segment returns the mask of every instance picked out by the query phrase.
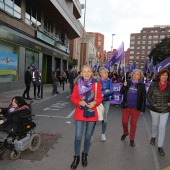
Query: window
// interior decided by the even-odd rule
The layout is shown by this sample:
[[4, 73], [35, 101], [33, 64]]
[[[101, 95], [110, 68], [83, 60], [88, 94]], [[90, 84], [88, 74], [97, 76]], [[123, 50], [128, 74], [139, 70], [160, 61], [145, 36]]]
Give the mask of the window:
[[140, 54], [140, 52], [136, 52], [136, 54]]
[[101, 41], [98, 41], [98, 45], [101, 45]]
[[130, 56], [130, 59], [134, 59], [134, 56]]
[[148, 41], [148, 44], [151, 44], [151, 41]]
[[135, 42], [133, 41], [131, 41], [130, 44], [135, 44]]
[[98, 40], [101, 40], [101, 36], [98, 36]]
[[135, 36], [131, 36], [130, 39], [133, 40], [135, 39]]
[[138, 36], [138, 40], [139, 39], [142, 37]]
[[144, 59], [144, 56], [141, 56], [141, 59]]
[[153, 37], [154, 39], [158, 39], [158, 35], [154, 35]]
[[14, 16], [15, 16], [15, 17], [20, 19], [21, 17], [21, 0], [7, 0], [3, 1], [5, 0], [0, 0], [0, 8], [1, 8], [10, 14]]
[[148, 49], [151, 49], [151, 46], [148, 46]]
[[137, 41], [137, 44], [140, 44], [140, 41]]
[[134, 54], [134, 51], [130, 51], [130, 54]]
[[142, 46], [142, 49], [145, 49], [145, 46]]
[[134, 49], [134, 46], [130, 46], [130, 49]]
[[139, 56], [137, 56], [136, 59], [139, 59]]
[[152, 39], [152, 36], [147, 37], [150, 39]]
[[157, 41], [153, 41], [153, 44], [157, 44], [159, 42]]
[[31, 5], [30, 1], [26, 0], [26, 6], [25, 19], [25, 23], [26, 23], [33, 26], [34, 28], [38, 28], [36, 27], [40, 28], [41, 24], [41, 11], [36, 7], [32, 4]]
[[165, 37], [165, 35], [160, 35], [160, 39], [164, 39]]
[[142, 44], [145, 44], [145, 41], [142, 41]]
[[139, 50], [140, 48], [138, 45], [137, 49]]
[[141, 37], [144, 39], [146, 39], [146, 36]]

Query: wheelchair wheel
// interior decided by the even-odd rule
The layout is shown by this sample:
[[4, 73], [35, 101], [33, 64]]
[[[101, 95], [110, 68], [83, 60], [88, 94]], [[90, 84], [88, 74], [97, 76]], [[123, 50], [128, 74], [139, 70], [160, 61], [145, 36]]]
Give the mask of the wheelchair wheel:
[[33, 134], [30, 138], [29, 140], [28, 147], [31, 151], [36, 151], [39, 147], [41, 142], [41, 138], [39, 134]]
[[16, 154], [13, 150], [10, 155], [10, 157], [12, 160], [16, 160], [17, 159], [20, 157], [21, 151], [16, 151]]
[[0, 143], [0, 160], [2, 158], [5, 153], [5, 148], [2, 143], [1, 145]]

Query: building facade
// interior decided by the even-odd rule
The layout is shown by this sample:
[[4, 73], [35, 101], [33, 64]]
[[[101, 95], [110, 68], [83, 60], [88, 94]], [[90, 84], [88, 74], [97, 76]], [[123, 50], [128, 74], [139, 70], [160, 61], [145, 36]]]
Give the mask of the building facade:
[[161, 42], [165, 37], [169, 37], [170, 35], [170, 25], [157, 25], [153, 27], [144, 28], [139, 32], [141, 33], [132, 33], [130, 37], [130, 56], [129, 63], [130, 65], [133, 61], [134, 60], [138, 66], [138, 68], [139, 68], [143, 69], [147, 58], [151, 51], [157, 43]]
[[95, 41], [94, 40], [94, 44], [96, 48], [96, 56], [102, 64], [104, 60], [104, 35], [100, 33], [94, 32], [87, 32], [88, 35], [92, 35], [93, 36]]
[[11, 1], [5, 0], [1, 0], [0, 3], [0, 61], [0, 91], [6, 91], [19, 89], [24, 87], [24, 74], [28, 66], [31, 65], [39, 68], [42, 73], [42, 79], [44, 83], [51, 83], [51, 72], [57, 68], [61, 70], [68, 70], [69, 50], [69, 40], [80, 37], [80, 27], [77, 19], [81, 18], [81, 5], [79, 1], [75, 0], [57, 0], [53, 1], [49, 0], [41, 1], [43, 0], [15, 0]]

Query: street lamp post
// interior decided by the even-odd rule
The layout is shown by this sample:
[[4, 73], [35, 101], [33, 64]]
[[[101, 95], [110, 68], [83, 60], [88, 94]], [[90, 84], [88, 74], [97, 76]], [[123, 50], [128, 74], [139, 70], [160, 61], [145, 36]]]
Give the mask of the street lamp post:
[[86, 10], [86, 0], [85, 0], [84, 11], [84, 17], [83, 30], [82, 44], [81, 57], [81, 61], [80, 59], [81, 62], [80, 63], [82, 68], [84, 57], [84, 46], [85, 32], [85, 24]]
[[112, 34], [112, 42], [111, 51], [111, 55], [113, 55], [113, 36], [117, 34]]

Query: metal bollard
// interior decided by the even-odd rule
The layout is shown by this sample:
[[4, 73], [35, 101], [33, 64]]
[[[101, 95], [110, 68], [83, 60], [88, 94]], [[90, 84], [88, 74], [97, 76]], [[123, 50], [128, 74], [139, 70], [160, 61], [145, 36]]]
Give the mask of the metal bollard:
[[41, 98], [43, 98], [43, 83], [41, 83]]

